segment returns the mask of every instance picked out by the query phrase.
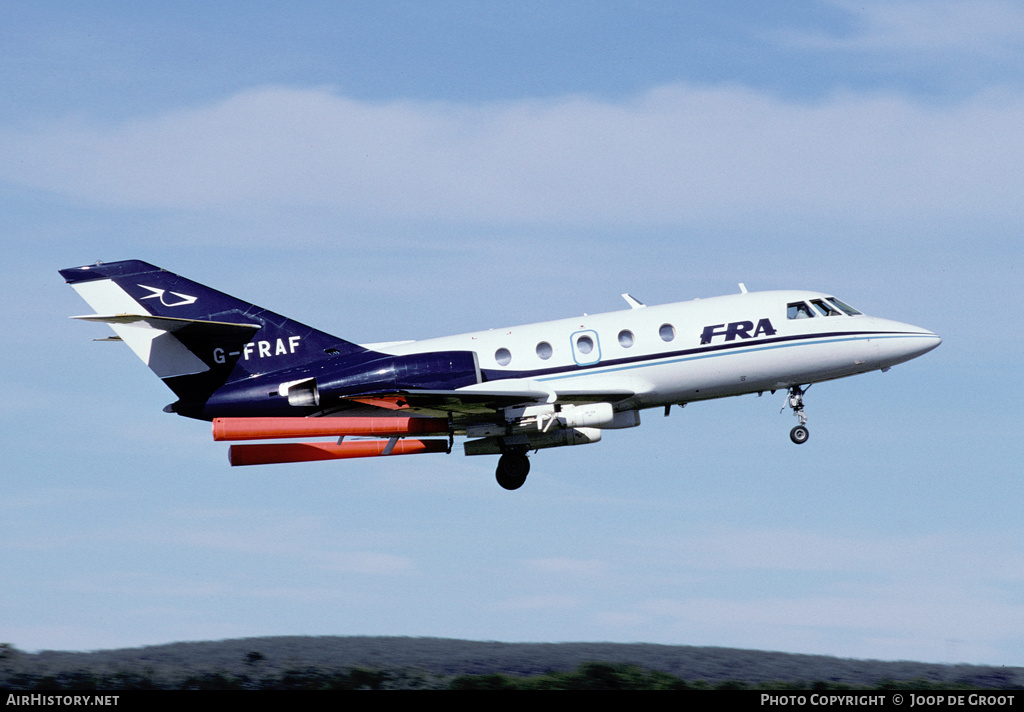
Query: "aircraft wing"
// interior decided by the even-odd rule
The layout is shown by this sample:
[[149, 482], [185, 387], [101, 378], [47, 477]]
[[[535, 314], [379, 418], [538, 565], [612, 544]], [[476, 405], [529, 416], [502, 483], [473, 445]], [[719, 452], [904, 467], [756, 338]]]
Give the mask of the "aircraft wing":
[[579, 391], [555, 392], [526, 390], [520, 391], [447, 390], [421, 391], [408, 390], [399, 392], [363, 394], [346, 398], [350, 402], [392, 410], [408, 410], [439, 415], [450, 414], [456, 418], [485, 419], [508, 407], [523, 406], [553, 402], [573, 403], [616, 402], [632, 397], [636, 393], [627, 390], [617, 391]]
[[498, 391], [492, 392], [480, 391], [432, 390], [414, 391], [405, 391], [386, 393], [364, 394], [347, 398], [348, 401], [393, 410], [401, 410], [405, 409], [462, 415], [491, 415], [506, 407], [544, 403], [550, 399], [550, 393], [542, 391]]
[[564, 391], [560, 390], [556, 391], [557, 399], [558, 402], [575, 404], [604, 402], [615, 403], [635, 396], [637, 392], [630, 390], [623, 389], [621, 390], [570, 390]]

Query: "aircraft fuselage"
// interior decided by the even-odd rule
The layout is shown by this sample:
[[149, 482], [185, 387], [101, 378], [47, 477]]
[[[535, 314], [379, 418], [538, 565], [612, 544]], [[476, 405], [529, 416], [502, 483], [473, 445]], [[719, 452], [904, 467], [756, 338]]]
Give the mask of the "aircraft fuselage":
[[[815, 309], [813, 302], [829, 299], [825, 293], [802, 291], [772, 291], [747, 293], [652, 306], [424, 340], [366, 347], [394, 355], [462, 349], [476, 353], [484, 382], [464, 389], [493, 390], [499, 385], [515, 390], [588, 391], [632, 391], [635, 395], [616, 404], [616, 410], [640, 409], [786, 388], [888, 368], [929, 351], [942, 341], [937, 335], [919, 327], [861, 314], [833, 313], [830, 317]], [[789, 318], [790, 304], [803, 303], [815, 315]]]

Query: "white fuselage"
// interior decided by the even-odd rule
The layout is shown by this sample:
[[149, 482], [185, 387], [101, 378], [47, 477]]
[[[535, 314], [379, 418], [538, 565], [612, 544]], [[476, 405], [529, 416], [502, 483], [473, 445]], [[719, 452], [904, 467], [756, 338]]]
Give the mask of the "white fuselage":
[[[464, 349], [475, 353], [485, 381], [468, 390], [548, 391], [562, 400], [572, 400], [571, 394], [632, 392], [634, 396], [617, 402], [616, 410], [638, 409], [785, 388], [882, 369], [913, 358], [938, 346], [942, 339], [928, 330], [894, 321], [831, 309], [831, 316], [813, 306], [831, 298], [824, 293], [804, 291], [769, 291], [738, 294], [656, 306], [640, 306], [625, 310], [424, 340], [367, 346], [394, 355]], [[796, 310], [792, 305], [803, 303], [808, 309]]]

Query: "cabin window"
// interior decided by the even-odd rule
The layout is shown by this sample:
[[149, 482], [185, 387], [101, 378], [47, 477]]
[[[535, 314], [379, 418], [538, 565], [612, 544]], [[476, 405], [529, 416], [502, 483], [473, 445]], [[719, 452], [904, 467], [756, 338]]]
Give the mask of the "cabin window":
[[814, 314], [808, 305], [804, 302], [788, 303], [787, 312], [787, 317], [791, 319], [813, 318]]
[[511, 361], [511, 354], [509, 350], [505, 348], [499, 348], [495, 353], [495, 359], [497, 363], [501, 366], [507, 366]]
[[847, 314], [851, 316], [862, 315], [862, 313], [840, 300], [834, 297], [829, 297], [829, 301], [833, 304], [838, 307]]
[[666, 342], [672, 341], [675, 337], [675, 330], [673, 325], [665, 323], [661, 326], [659, 330], [659, 334], [662, 340]]
[[634, 334], [629, 330], [621, 330], [618, 335], [618, 343], [624, 348], [629, 348], [633, 346], [634, 342]]
[[536, 353], [538, 357], [544, 360], [550, 359], [553, 353], [552, 346], [547, 342], [539, 342], [536, 347]]
[[576, 364], [580, 366], [587, 366], [597, 364], [601, 359], [601, 351], [597, 332], [593, 330], [587, 329], [572, 334], [570, 338], [573, 359]]

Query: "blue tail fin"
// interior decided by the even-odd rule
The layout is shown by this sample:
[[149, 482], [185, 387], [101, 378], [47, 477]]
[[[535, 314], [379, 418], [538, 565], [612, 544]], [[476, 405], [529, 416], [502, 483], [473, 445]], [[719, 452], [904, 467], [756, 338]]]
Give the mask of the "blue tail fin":
[[346, 357], [366, 353], [366, 349], [141, 261], [132, 260], [59, 270], [62, 276], [98, 313], [78, 318], [108, 323], [125, 343], [169, 386], [181, 400], [172, 409], [184, 415], [206, 401], [221, 385], [238, 379], [303, 366], [330, 355]]

